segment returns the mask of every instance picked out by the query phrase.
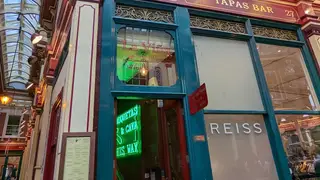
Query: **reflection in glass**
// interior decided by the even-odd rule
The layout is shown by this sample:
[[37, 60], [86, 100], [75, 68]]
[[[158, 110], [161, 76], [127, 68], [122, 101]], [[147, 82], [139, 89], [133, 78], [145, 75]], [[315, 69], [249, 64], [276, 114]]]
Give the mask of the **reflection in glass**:
[[206, 130], [209, 148], [213, 176], [215, 180], [274, 180], [278, 179], [277, 172], [275, 166], [265, 125], [263, 117], [259, 115], [218, 115], [206, 114], [205, 117]]
[[284, 149], [289, 161], [289, 166], [293, 171], [295, 176], [303, 176], [303, 174], [313, 174], [317, 171], [320, 172], [319, 167], [314, 166], [316, 162], [320, 160], [320, 116], [308, 115], [277, 115], [277, 120], [283, 144]]
[[126, 84], [135, 85], [158, 86], [171, 86], [175, 84], [177, 79], [176, 68], [176, 60], [174, 46], [174, 41], [170, 34], [165, 32], [146, 29], [126, 27], [119, 30], [117, 40], [117, 75], [120, 81]]
[[319, 110], [319, 103], [315, 93], [309, 76], [305, 65], [303, 59], [300, 49], [296, 48], [272, 45], [262, 44], [258, 44], [258, 49], [260, 57], [273, 103], [276, 110]]
[[197, 63], [200, 81], [202, 83], [206, 83], [209, 101], [206, 109], [225, 110], [264, 110], [252, 62], [249, 49], [247, 42], [200, 36], [193, 36], [195, 50], [196, 52]]

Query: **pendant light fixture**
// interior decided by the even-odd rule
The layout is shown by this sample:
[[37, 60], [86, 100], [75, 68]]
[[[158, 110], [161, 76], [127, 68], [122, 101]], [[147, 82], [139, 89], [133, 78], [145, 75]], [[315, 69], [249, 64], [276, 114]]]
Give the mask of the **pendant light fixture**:
[[141, 69], [140, 68], [140, 73], [142, 76], [146, 76], [148, 73], [148, 68], [147, 70], [146, 65], [144, 62], [143, 65]]

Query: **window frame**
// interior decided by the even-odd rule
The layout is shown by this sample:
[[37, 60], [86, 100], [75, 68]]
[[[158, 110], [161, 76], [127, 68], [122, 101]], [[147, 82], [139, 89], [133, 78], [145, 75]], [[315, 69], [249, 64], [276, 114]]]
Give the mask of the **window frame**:
[[[117, 0], [115, 1], [107, 1], [102, 8], [102, 29], [99, 33], [101, 40], [100, 84], [99, 91], [102, 95], [99, 98], [99, 113], [97, 125], [98, 130], [97, 171], [97, 178], [104, 179], [112, 179], [114, 174], [113, 170], [113, 142], [106, 142], [105, 139], [113, 138], [114, 134], [114, 125], [112, 121], [105, 121], [105, 119], [114, 119], [114, 113], [111, 109], [115, 107], [115, 97], [120, 96], [134, 96], [148, 98], [179, 98], [183, 99], [186, 134], [189, 156], [188, 155], [191, 179], [212, 179], [212, 174], [209, 157], [208, 144], [206, 140], [197, 142], [194, 137], [205, 135], [204, 116], [205, 113], [224, 114], [258, 114], [263, 115], [265, 120], [271, 147], [278, 173], [279, 179], [289, 179], [289, 171], [286, 156], [282, 151], [276, 148], [282, 148], [282, 144], [278, 127], [275, 121], [275, 113], [272, 107], [270, 95], [267, 88], [266, 83], [257, 51], [254, 50], [257, 38], [254, 37], [252, 32], [251, 23], [266, 26], [298, 31], [298, 41], [285, 41], [263, 37], [259, 38], [265, 42], [270, 42], [297, 47], [302, 47], [304, 58], [308, 63], [307, 67], [312, 79], [317, 79], [316, 74], [315, 66], [311, 64], [312, 58], [310, 52], [305, 42], [300, 26], [293, 24], [273, 22], [265, 20], [258, 20], [245, 17], [210, 11], [195, 9], [162, 3], [146, 1], [137, 1]], [[247, 40], [254, 65], [256, 74], [259, 87], [262, 95], [261, 97], [266, 108], [265, 111], [223, 111], [207, 110], [198, 112], [194, 115], [190, 115], [187, 95], [191, 94], [196, 89], [199, 87], [199, 79], [196, 67], [195, 53], [192, 49], [190, 18], [190, 14], [198, 15], [231, 21], [239, 21], [244, 23], [249, 35], [241, 35], [220, 31], [198, 31], [204, 35], [230, 39]], [[176, 40], [175, 50], [178, 56], [176, 60], [179, 64], [178, 72], [181, 83], [181, 87], [174, 89], [159, 87], [144, 87], [140, 86], [136, 87], [124, 86], [120, 87], [115, 82], [115, 62], [117, 37], [115, 32], [118, 24], [122, 24], [135, 25], [141, 27], [161, 29], [161, 28], [175, 30]], [[123, 4], [123, 5], [172, 11], [175, 19], [175, 24], [161, 23], [143, 20], [122, 18], [115, 15], [115, 10], [116, 4]], [[315, 88], [319, 88], [320, 82], [313, 83]]]
[[[300, 26], [293, 24], [281, 23], [264, 20], [242, 17], [235, 16], [227, 14], [196, 10], [194, 9], [189, 10], [190, 15], [205, 17], [237, 22], [245, 24], [246, 34], [241, 34], [215, 30], [190, 27], [193, 35], [207, 36], [225, 39], [229, 39], [241, 41], [247, 41], [259, 89], [263, 105], [265, 109], [264, 111], [254, 110], [221, 110], [207, 109], [203, 110], [204, 114], [231, 114], [261, 115], [264, 117], [265, 123], [269, 138], [271, 148], [279, 179], [285, 179], [291, 176], [288, 167], [288, 161], [284, 151], [279, 150], [283, 149], [282, 142], [276, 119], [276, 114], [312, 114], [319, 115], [320, 111], [280, 110], [275, 110], [272, 103], [271, 95], [269, 91], [259, 54], [257, 48], [257, 43], [259, 43], [275, 45], [291, 47], [298, 47], [301, 51], [304, 63], [309, 74], [318, 101], [320, 101], [320, 80], [315, 69], [315, 65], [304, 37]], [[253, 35], [253, 25], [259, 25], [265, 27], [275, 28], [287, 30], [295, 31], [297, 35], [297, 40], [295, 41], [278, 39]], [[194, 50], [195, 54], [195, 48], [193, 44]], [[203, 120], [205, 120], [203, 114]], [[195, 61], [197, 62], [196, 56]]]
[[[181, 79], [181, 59], [181, 55], [179, 49], [179, 44], [177, 39], [179, 38], [176, 32], [178, 27], [178, 25], [174, 23], [167, 23], [151, 21], [126, 18], [121, 17], [117, 16], [113, 16], [113, 20], [115, 28], [114, 33], [114, 40], [115, 44], [113, 46], [115, 56], [115, 60], [112, 63], [112, 73], [113, 71], [112, 79], [113, 83], [114, 81], [114, 86], [111, 92], [114, 97], [121, 96], [133, 96], [140, 97], [147, 96], [151, 98], [153, 97], [170, 98], [181, 98], [186, 95], [183, 91]], [[119, 30], [127, 27], [138, 28], [142, 28], [152, 30], [162, 31], [171, 35], [173, 40], [176, 58], [176, 69], [177, 79], [175, 84], [171, 86], [161, 86], [153, 87], [155, 86], [136, 85], [132, 85], [123, 83], [117, 76], [117, 61], [116, 63], [117, 52], [116, 48], [117, 44], [117, 34]], [[173, 10], [172, 13], [174, 15]]]
[[[5, 122], [2, 134], [2, 137], [7, 138], [17, 138], [21, 137], [20, 134], [21, 129], [19, 127], [18, 133], [18, 135], [17, 136], [11, 135], [6, 135], [7, 128], [9, 120], [9, 117], [12, 116], [19, 116], [19, 115], [11, 114], [7, 113]], [[23, 119], [23, 115], [20, 115], [20, 118], [19, 125], [20, 127], [21, 122]]]

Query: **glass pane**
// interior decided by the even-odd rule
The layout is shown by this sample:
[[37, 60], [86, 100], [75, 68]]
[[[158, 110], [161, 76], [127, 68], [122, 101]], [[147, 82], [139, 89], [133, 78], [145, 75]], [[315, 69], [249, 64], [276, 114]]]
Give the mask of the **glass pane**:
[[19, 128], [21, 116], [9, 116], [8, 122], [6, 130], [6, 135], [15, 136], [17, 136], [19, 132]]
[[194, 41], [199, 75], [201, 83], [206, 83], [207, 90], [209, 101], [208, 105], [205, 109], [232, 110], [262, 110], [264, 109], [256, 79], [248, 46], [246, 42], [199, 36], [194, 36]]
[[296, 48], [280, 46], [263, 44], [258, 44], [258, 49], [260, 57], [273, 103], [274, 108], [277, 110], [319, 110], [319, 102], [314, 91], [311, 81], [300, 50], [299, 48]]
[[297, 176], [306, 174], [320, 173], [320, 116], [310, 115], [277, 115], [277, 120], [281, 135], [284, 148], [289, 161], [289, 166], [296, 177]]
[[6, 176], [5, 174], [6, 179], [10, 179], [11, 180], [17, 178], [17, 174], [20, 160], [20, 157], [18, 156], [11, 156], [13, 157], [8, 157], [8, 162], [6, 172]]
[[276, 170], [264, 121], [263, 116], [257, 115], [218, 115], [206, 114], [205, 119], [206, 129], [210, 155], [211, 165], [214, 180], [277, 180], [278, 178]]
[[175, 84], [177, 80], [176, 64], [176, 60], [174, 46], [174, 41], [170, 34], [163, 31], [157, 31], [145, 29], [126, 27], [119, 30], [117, 40], [117, 75], [120, 81], [126, 84], [135, 85], [158, 86], [171, 86]]

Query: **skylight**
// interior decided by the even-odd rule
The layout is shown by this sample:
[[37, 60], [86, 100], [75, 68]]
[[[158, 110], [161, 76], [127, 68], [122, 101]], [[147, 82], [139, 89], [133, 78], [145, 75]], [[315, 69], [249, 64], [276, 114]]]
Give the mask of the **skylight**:
[[24, 90], [26, 89], [26, 85], [28, 81], [30, 72], [30, 66], [27, 61], [28, 57], [32, 55], [31, 35], [35, 32], [35, 28], [39, 27], [39, 14], [40, 10], [39, 3], [40, 0], [4, 0], [0, 1], [0, 9], [6, 13], [0, 15], [2, 20], [5, 20], [0, 25], [1, 33], [0, 31], [2, 54], [1, 63], [4, 69], [5, 81], [5, 87], [10, 88]]

